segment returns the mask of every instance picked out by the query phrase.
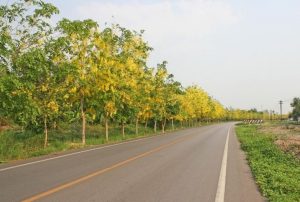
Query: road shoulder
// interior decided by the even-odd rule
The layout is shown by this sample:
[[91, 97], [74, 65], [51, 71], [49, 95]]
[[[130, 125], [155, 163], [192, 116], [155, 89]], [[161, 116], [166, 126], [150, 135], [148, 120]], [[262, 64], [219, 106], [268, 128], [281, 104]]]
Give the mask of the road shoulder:
[[240, 145], [235, 133], [235, 130], [231, 130], [229, 140], [229, 144], [227, 168], [226, 190], [225, 191], [225, 201], [236, 202], [241, 202], [239, 201], [248, 202], [260, 202], [267, 201], [260, 193], [258, 188], [252, 175], [251, 170], [248, 164], [245, 153], [241, 150]]

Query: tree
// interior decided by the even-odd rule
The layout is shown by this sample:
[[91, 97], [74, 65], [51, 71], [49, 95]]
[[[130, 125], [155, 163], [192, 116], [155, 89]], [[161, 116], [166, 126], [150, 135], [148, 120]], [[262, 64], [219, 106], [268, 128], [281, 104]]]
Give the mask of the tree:
[[204, 90], [199, 87], [195, 85], [186, 88], [182, 100], [183, 98], [183, 105], [185, 106], [184, 115], [185, 113], [184, 119], [189, 122], [188, 123], [190, 126], [196, 120], [202, 120], [205, 118], [209, 118], [209, 114], [211, 110], [211, 107], [209, 101], [210, 99], [208, 95]]
[[105, 133], [106, 141], [109, 141], [108, 126], [109, 119], [113, 118], [117, 111], [116, 100], [117, 102], [117, 89], [119, 76], [117, 72], [118, 64], [117, 58], [118, 48], [118, 41], [119, 39], [112, 28], [105, 28], [102, 32], [98, 32], [94, 41], [95, 47], [93, 53], [93, 61], [92, 70], [94, 81], [93, 79], [93, 84], [95, 88], [94, 101], [96, 109], [102, 114], [104, 115], [105, 127]]
[[59, 108], [58, 104], [56, 100], [58, 95], [60, 82], [58, 82], [56, 76], [59, 75], [55, 65], [54, 66], [52, 62], [47, 55], [44, 49], [34, 49], [18, 58], [16, 67], [21, 66], [21, 71], [17, 71], [23, 75], [19, 79], [21, 80], [23, 85], [17, 90], [12, 93], [19, 94], [26, 93], [27, 99], [31, 101], [31, 105], [36, 111], [37, 117], [41, 119], [44, 126], [44, 131], [45, 135], [44, 146], [45, 148], [47, 146], [48, 138], [48, 123], [58, 112]]
[[293, 99], [293, 103], [292, 101], [291, 106], [293, 109], [291, 115], [291, 116], [295, 121], [299, 121], [300, 113], [300, 98], [296, 97]]
[[47, 43], [51, 40], [51, 36], [53, 29], [48, 21], [52, 15], [58, 13], [58, 9], [51, 4], [38, 0], [26, 1], [21, 0], [10, 4], [0, 6], [0, 63], [0, 92], [1, 98], [0, 105], [6, 111], [4, 114], [11, 117], [17, 123], [23, 126], [32, 128], [32, 126], [39, 127], [43, 122], [45, 134], [45, 147], [47, 144], [47, 119], [51, 113], [57, 112], [57, 105], [53, 98], [53, 86], [49, 87], [52, 81], [53, 73], [52, 69], [53, 67], [45, 48]]
[[137, 78], [137, 88], [135, 92], [134, 101], [133, 99], [133, 104], [135, 107], [135, 130], [137, 135], [138, 133], [139, 120], [143, 120], [145, 123], [145, 127], [147, 127], [149, 119], [151, 119], [153, 115], [152, 108], [151, 109], [152, 104], [151, 102], [152, 100], [151, 95], [154, 89], [153, 82], [154, 78], [153, 74], [154, 70], [153, 68], [144, 68], [144, 70], [141, 76]]
[[157, 122], [160, 121], [162, 122], [162, 129], [164, 133], [164, 128], [166, 121], [166, 100], [167, 94], [166, 96], [167, 91], [166, 86], [166, 80], [168, 79], [169, 75], [167, 71], [166, 66], [167, 62], [163, 61], [162, 63], [157, 65], [157, 68], [152, 81], [153, 88], [151, 93], [150, 96], [151, 107], [152, 113], [152, 117], [154, 121], [154, 131], [156, 134], [157, 128]]
[[187, 122], [190, 118], [192, 118], [196, 117], [195, 113], [195, 109], [192, 102], [192, 96], [190, 92], [189, 88], [188, 88], [184, 90], [183, 93], [178, 95], [176, 99], [178, 100], [180, 107], [178, 114], [176, 116], [176, 120], [180, 121], [181, 125], [182, 126], [183, 126], [183, 122]]
[[149, 72], [146, 67], [146, 61], [148, 57], [149, 53], [152, 49], [147, 43], [143, 41], [142, 37], [143, 35], [143, 31], [139, 32], [131, 31], [120, 26], [116, 26], [120, 33], [118, 47], [119, 45], [119, 54], [117, 55], [118, 65], [117, 71], [119, 76], [117, 89], [118, 101], [117, 108], [118, 106], [117, 120], [121, 123], [122, 127], [122, 131], [124, 131], [124, 125], [127, 121], [135, 119], [136, 131], [136, 135], [138, 135], [138, 131], [139, 119], [144, 115], [143, 111], [148, 109], [145, 105], [147, 97], [147, 89], [149, 86], [148, 80]]
[[[177, 97], [182, 94], [182, 88], [181, 84], [173, 79], [173, 74], [169, 75], [166, 86], [165, 94], [166, 110], [166, 119], [171, 120], [171, 125], [173, 131], [174, 129], [174, 120], [179, 113], [180, 111], [180, 103]], [[164, 133], [164, 128], [165, 126], [163, 124], [163, 131]]]
[[28, 1], [24, 0], [20, 0], [10, 4], [0, 6], [0, 75], [12, 73], [14, 72], [14, 68], [15, 60], [21, 55], [32, 48], [42, 47], [47, 37], [52, 33], [53, 29], [49, 22], [48, 22], [52, 15], [59, 13], [59, 11], [56, 7], [49, 3], [46, 3], [40, 0], [34, 0]]
[[210, 106], [210, 110], [209, 117], [213, 120], [218, 120], [222, 119], [225, 115], [225, 111], [222, 105], [216, 100], [210, 97], [209, 102]]
[[[117, 110], [116, 119], [121, 125], [122, 129], [122, 133], [123, 139], [125, 136], [125, 124], [130, 120], [134, 119], [137, 111], [137, 107], [134, 103], [137, 95], [137, 81], [142, 77], [143, 73], [143, 68], [145, 61], [147, 57], [147, 47], [142, 39], [142, 33], [133, 32], [120, 26], [116, 26], [120, 33], [118, 44], [120, 50], [117, 56], [118, 63], [117, 74], [119, 75], [119, 79], [117, 89], [117, 97], [118, 95], [117, 104]], [[135, 132], [138, 133], [138, 131]]]
[[71, 21], [67, 19], [64, 19], [59, 22], [58, 27], [61, 33], [60, 41], [61, 40], [66, 42], [68, 46], [66, 55], [68, 55], [70, 64], [68, 68], [71, 68], [70, 73], [66, 78], [66, 89], [68, 89], [67, 93], [70, 99], [69, 100], [78, 104], [79, 105], [82, 123], [82, 143], [84, 146], [86, 139], [86, 115], [87, 111], [92, 111], [88, 102], [92, 98], [95, 91], [94, 79], [95, 77], [93, 70], [93, 64], [92, 54], [95, 48], [94, 39], [96, 31], [98, 28], [98, 24], [91, 20], [78, 21], [80, 20]]

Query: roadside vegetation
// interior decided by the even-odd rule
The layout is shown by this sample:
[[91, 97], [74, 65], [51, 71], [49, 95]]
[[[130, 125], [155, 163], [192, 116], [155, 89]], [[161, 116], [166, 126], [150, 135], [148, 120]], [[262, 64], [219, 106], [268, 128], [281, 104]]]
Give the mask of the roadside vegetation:
[[226, 109], [215, 99], [200, 87], [195, 85], [186, 87], [182, 86], [167, 69], [167, 61], [162, 61], [152, 68], [147, 65], [152, 48], [143, 38], [143, 31], [130, 30], [117, 24], [111, 25], [106, 25], [101, 29], [97, 22], [89, 19], [79, 20], [61, 19], [54, 25], [53, 15], [58, 14], [59, 10], [53, 5], [40, 0], [18, 0], [6, 2], [0, 5], [0, 162], [15, 159], [25, 158], [67, 149], [81, 147], [87, 144], [98, 144], [127, 139], [150, 133], [156, 134], [158, 130], [163, 133], [168, 128], [174, 130], [176, 126], [180, 128], [208, 122], [237, 119], [249, 117], [262, 117], [263, 113], [241, 110]]
[[[22, 131], [16, 128], [12, 130], [7, 130], [0, 133], [0, 163], [4, 163], [16, 159], [24, 159], [38, 156], [72, 149], [76, 149], [98, 145], [114, 143], [131, 139], [161, 134], [161, 129], [159, 133], [153, 133], [153, 128], [147, 127], [141, 124], [138, 136], [135, 133], [135, 124], [128, 124], [125, 131], [127, 136], [122, 136], [121, 130], [120, 126], [116, 125], [110, 128], [111, 133], [109, 141], [106, 141], [105, 136], [105, 127], [100, 125], [88, 125], [86, 129], [87, 138], [86, 139], [86, 145], [83, 145], [81, 141], [81, 136], [80, 125], [73, 123], [75, 124], [66, 124], [58, 126], [54, 131], [54, 129], [49, 132], [49, 142], [46, 148], [44, 148], [44, 140], [43, 133], [37, 134], [31, 131]], [[166, 127], [166, 132], [187, 128], [188, 124], [182, 126], [176, 123], [173, 128], [169, 123]], [[207, 123], [203, 123], [200, 125], [207, 125]], [[194, 126], [200, 126], [199, 124]], [[149, 124], [151, 127], [152, 123]]]
[[274, 134], [276, 135], [276, 140], [274, 143], [283, 151], [291, 154], [300, 159], [300, 123], [294, 122], [289, 122], [291, 121], [287, 122], [268, 122], [260, 127], [259, 131], [263, 133]]
[[20, 0], [0, 6], [0, 37], [1, 41], [0, 48], [0, 122], [10, 121], [26, 130], [44, 131], [44, 146], [48, 147], [49, 129], [55, 129], [58, 124], [67, 123], [81, 122], [81, 136], [82, 144], [86, 144], [86, 132], [87, 124], [103, 124], [105, 128], [105, 139], [109, 142], [109, 124], [114, 123], [120, 125], [125, 134], [125, 128], [128, 123], [135, 123], [137, 135], [139, 123], [153, 121], [154, 133], [159, 125], [164, 132], [166, 121], [194, 122], [198, 119], [205, 120], [218, 120], [223, 118], [225, 114], [224, 107], [199, 86], [191, 86], [184, 88], [181, 85], [167, 69], [167, 62], [163, 61], [155, 67], [147, 66], [149, 55], [152, 49], [143, 38], [143, 31], [135, 31], [116, 25], [107, 26], [101, 30], [97, 22], [91, 20], [73, 21], [65, 18], [57, 22], [57, 26], [52, 26], [49, 22], [52, 16], [60, 12], [54, 5], [38, 0], [27, 1]]
[[[253, 174], [260, 189], [263, 195], [271, 201], [299, 201], [300, 197], [300, 185], [299, 181], [300, 177], [300, 161], [298, 157], [299, 151], [298, 149], [287, 149], [277, 142], [284, 141], [289, 142], [288, 139], [299, 138], [300, 134], [297, 128], [298, 126], [293, 124], [291, 125], [284, 124], [280, 122], [275, 123], [268, 123], [261, 125], [241, 124], [236, 127], [236, 132], [241, 144], [242, 149], [246, 152], [247, 158]], [[295, 143], [293, 147], [299, 148], [300, 143]]]

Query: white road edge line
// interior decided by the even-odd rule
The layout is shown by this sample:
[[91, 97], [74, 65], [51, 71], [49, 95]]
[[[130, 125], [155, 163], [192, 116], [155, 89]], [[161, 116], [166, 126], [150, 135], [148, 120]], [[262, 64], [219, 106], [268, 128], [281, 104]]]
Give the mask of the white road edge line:
[[41, 160], [31, 162], [18, 165], [5, 168], [0, 169], [0, 172], [13, 169], [30, 165], [39, 163], [48, 161], [62, 158], [75, 155], [92, 151], [97, 150], [105, 149], [106, 148], [113, 147], [119, 145], [131, 143], [143, 140], [153, 138], [158, 136], [156, 135], [154, 136], [142, 138], [135, 140], [131, 140], [124, 142], [114, 144], [100, 147], [95, 148], [82, 151], [72, 153], [59, 156], [55, 157], [53, 157]]
[[225, 145], [224, 149], [222, 163], [219, 178], [217, 190], [215, 200], [215, 202], [224, 202], [225, 194], [226, 178], [227, 160], [228, 148], [229, 136], [231, 128], [232, 127], [230, 127], [227, 134]]

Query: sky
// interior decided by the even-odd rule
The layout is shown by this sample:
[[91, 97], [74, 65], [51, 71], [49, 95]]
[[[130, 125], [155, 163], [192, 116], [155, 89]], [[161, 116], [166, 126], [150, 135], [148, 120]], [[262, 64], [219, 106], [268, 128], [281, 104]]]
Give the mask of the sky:
[[194, 0], [70, 0], [46, 0], [60, 8], [60, 15], [54, 19], [65, 17], [72, 19], [84, 19], [88, 18], [98, 21], [101, 27], [105, 27], [105, 23], [117, 23], [127, 28], [137, 30], [145, 30], [144, 38], [154, 49], [150, 56], [149, 66], [154, 66], [164, 60], [168, 61], [168, 69], [183, 86], [196, 84], [200, 86], [226, 107], [246, 109], [255, 108], [259, 110], [272, 110], [279, 111], [279, 100], [284, 100], [283, 109], [284, 113], [289, 111], [292, 98], [300, 96], [300, 0], [294, 0]]

